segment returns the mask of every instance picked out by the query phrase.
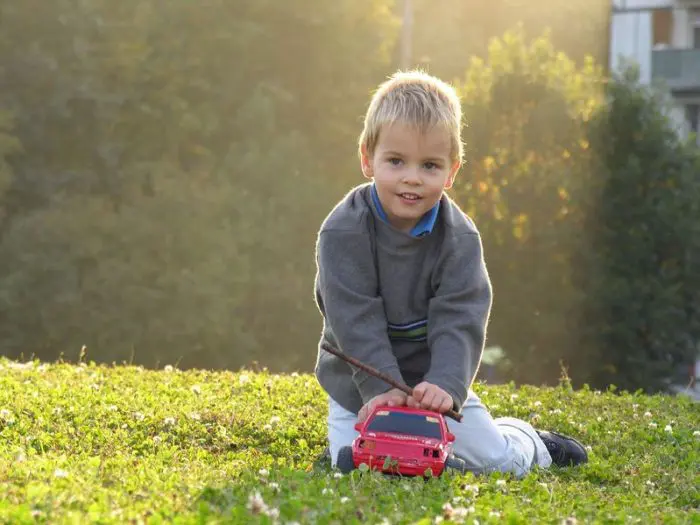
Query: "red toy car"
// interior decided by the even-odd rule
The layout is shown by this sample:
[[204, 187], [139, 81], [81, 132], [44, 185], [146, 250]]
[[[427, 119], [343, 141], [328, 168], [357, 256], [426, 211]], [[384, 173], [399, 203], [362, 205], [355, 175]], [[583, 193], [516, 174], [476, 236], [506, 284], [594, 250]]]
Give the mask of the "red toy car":
[[464, 472], [465, 465], [463, 460], [452, 455], [451, 451], [455, 436], [449, 431], [443, 415], [434, 411], [404, 407], [383, 407], [376, 407], [367, 419], [362, 423], [357, 423], [354, 428], [361, 434], [353, 440], [352, 446], [341, 447], [338, 455], [337, 466], [343, 473], [347, 473], [365, 463], [371, 470], [378, 470], [390, 474], [399, 474], [409, 476], [426, 476], [429, 469], [435, 477], [441, 475], [445, 468], [453, 468]]

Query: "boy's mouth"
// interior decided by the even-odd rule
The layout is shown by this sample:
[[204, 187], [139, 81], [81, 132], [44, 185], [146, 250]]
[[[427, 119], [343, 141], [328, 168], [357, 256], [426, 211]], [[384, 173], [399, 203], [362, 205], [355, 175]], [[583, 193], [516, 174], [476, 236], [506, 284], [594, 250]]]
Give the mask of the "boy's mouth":
[[407, 200], [419, 200], [421, 197], [419, 195], [411, 193], [403, 193], [399, 194], [399, 196]]

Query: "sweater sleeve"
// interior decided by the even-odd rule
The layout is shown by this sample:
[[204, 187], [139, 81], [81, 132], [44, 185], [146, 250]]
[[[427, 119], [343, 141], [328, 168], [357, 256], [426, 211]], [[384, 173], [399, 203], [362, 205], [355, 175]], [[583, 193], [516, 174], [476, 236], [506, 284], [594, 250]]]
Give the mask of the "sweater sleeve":
[[484, 259], [481, 241], [478, 234], [470, 233], [455, 238], [443, 257], [439, 269], [437, 290], [429, 305], [428, 316], [428, 344], [431, 354], [431, 364], [425, 380], [442, 388], [452, 396], [455, 410], [460, 412], [479, 365], [485, 341], [486, 330], [492, 302], [492, 290]]
[[[317, 248], [318, 285], [322, 303], [322, 312], [342, 352], [385, 373], [398, 381], [403, 381], [401, 373], [388, 336], [388, 328], [383, 299], [379, 296], [376, 271], [368, 237], [360, 233], [330, 230], [319, 233]], [[364, 404], [373, 397], [392, 389], [382, 380], [352, 366], [354, 380]]]

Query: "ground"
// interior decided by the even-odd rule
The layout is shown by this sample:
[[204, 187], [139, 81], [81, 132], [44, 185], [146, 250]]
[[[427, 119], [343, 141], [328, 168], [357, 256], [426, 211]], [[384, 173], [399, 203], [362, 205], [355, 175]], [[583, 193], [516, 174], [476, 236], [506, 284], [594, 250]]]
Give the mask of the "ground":
[[564, 523], [700, 523], [700, 405], [687, 397], [573, 390], [566, 381], [556, 388], [475, 385], [493, 416], [512, 415], [529, 421], [538, 428], [553, 429], [575, 436], [589, 447], [590, 462], [580, 468], [537, 470], [519, 482], [502, 473], [483, 477], [451, 474], [438, 479], [393, 478], [357, 471], [347, 477], [313, 463], [325, 446], [325, 395], [311, 374], [273, 375], [264, 370], [235, 372], [181, 371], [171, 367], [155, 371], [133, 366], [76, 365], [0, 360], [0, 522], [5, 523], [392, 523]]

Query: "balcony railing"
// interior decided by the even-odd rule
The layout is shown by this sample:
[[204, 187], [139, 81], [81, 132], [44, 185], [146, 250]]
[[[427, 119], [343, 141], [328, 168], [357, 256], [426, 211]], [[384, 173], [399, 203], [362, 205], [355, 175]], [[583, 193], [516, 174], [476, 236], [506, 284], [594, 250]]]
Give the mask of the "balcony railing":
[[654, 80], [659, 79], [665, 81], [672, 91], [696, 91], [700, 92], [700, 49], [663, 49], [663, 50], [652, 50], [652, 76]]

